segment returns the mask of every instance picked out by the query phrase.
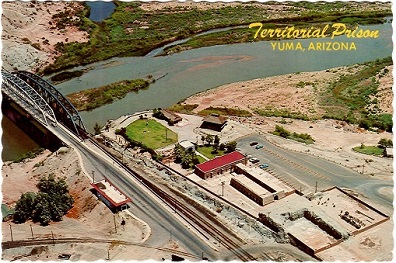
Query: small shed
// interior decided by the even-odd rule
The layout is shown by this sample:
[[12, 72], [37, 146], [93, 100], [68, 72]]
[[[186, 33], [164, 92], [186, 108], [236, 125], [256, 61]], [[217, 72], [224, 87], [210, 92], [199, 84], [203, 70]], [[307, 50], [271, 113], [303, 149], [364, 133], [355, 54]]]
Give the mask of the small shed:
[[385, 147], [384, 156], [386, 157], [393, 158], [393, 148], [387, 147], [386, 149]]
[[173, 125], [178, 122], [182, 120], [182, 118], [178, 115], [170, 111], [163, 109], [161, 109], [161, 113], [162, 113], [165, 119], [168, 123], [168, 124]]
[[210, 129], [216, 131], [221, 131], [225, 126], [227, 122], [227, 117], [218, 115], [219, 114], [211, 114], [203, 119], [203, 122], [200, 127], [203, 128]]
[[179, 142], [179, 145], [186, 151], [190, 151], [188, 150], [195, 151], [195, 145], [189, 141], [187, 140], [183, 140]]

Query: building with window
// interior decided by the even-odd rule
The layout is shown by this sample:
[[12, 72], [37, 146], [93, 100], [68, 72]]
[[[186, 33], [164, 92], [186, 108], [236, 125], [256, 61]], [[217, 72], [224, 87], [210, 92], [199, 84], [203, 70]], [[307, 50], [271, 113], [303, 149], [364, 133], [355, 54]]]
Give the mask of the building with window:
[[245, 156], [239, 152], [235, 151], [228, 154], [222, 155], [224, 156], [217, 157], [209, 161], [196, 165], [194, 173], [204, 179], [211, 178], [218, 174], [222, 174], [224, 172], [228, 171], [232, 171], [237, 164], [242, 163], [246, 164], [247, 160]]

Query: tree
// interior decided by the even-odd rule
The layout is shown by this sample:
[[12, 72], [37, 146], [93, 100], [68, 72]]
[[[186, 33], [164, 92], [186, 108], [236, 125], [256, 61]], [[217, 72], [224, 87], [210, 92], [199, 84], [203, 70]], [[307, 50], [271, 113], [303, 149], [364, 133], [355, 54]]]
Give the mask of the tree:
[[184, 150], [181, 146], [180, 144], [176, 144], [174, 150], [175, 158], [175, 162], [177, 163], [181, 162], [182, 158], [184, 154]]
[[164, 119], [162, 120], [166, 119], [163, 113], [162, 114], [162, 109], [160, 108], [156, 108], [154, 109], [153, 110], [153, 116], [159, 119]]
[[213, 141], [213, 136], [209, 134], [205, 137], [205, 141], [210, 145]]
[[94, 126], [95, 135], [101, 134], [100, 133], [102, 127], [96, 122]]
[[378, 147], [381, 148], [385, 148], [394, 146], [393, 145], [393, 143], [391, 139], [381, 138], [378, 143]]
[[206, 139], [204, 135], [202, 135], [201, 138], [202, 144], [204, 144], [205, 140]]
[[231, 152], [235, 151], [237, 146], [237, 142], [235, 141], [231, 141], [227, 143], [225, 147], [226, 147], [227, 151], [227, 152]]
[[286, 130], [284, 127], [277, 125], [275, 127], [275, 132], [274, 130], [273, 134], [280, 136], [284, 138], [288, 138], [291, 134], [290, 131]]
[[217, 154], [218, 153], [219, 145], [217, 144], [215, 144], [211, 147], [213, 148], [212, 152], [213, 154]]
[[214, 143], [215, 145], [219, 145], [220, 141], [220, 139], [218, 135], [215, 135], [214, 139]]
[[224, 151], [226, 147], [227, 146], [223, 143], [222, 142], [219, 146], [219, 150]]
[[31, 214], [35, 206], [35, 204], [36, 194], [32, 192], [26, 192], [28, 193], [23, 193], [18, 201], [17, 201], [13, 218], [16, 223], [23, 223], [31, 217]]
[[183, 155], [181, 162], [182, 167], [185, 168], [189, 168], [191, 163], [192, 163], [192, 156], [191, 154], [187, 154], [187, 153]]
[[21, 224], [30, 218], [35, 222], [39, 222], [43, 225], [47, 225], [51, 220], [56, 221], [60, 221], [65, 214], [71, 209], [74, 201], [72, 197], [69, 193], [68, 187], [64, 178], [56, 178], [52, 173], [47, 177], [42, 177], [37, 185], [39, 191], [37, 194], [33, 193], [24, 193], [17, 202], [16, 215], [14, 213], [14, 221]]

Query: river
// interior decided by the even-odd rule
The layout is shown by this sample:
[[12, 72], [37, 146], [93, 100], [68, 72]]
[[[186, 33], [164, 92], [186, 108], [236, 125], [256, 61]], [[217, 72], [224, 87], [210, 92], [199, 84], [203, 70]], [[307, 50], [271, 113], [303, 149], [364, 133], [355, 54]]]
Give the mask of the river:
[[90, 8], [90, 14], [89, 19], [95, 22], [100, 22], [109, 17], [113, 12], [116, 7], [114, 3], [111, 1], [106, 1], [108, 2], [102, 1], [91, 1], [86, 3]]
[[78, 91], [108, 84], [125, 79], [144, 78], [149, 75], [159, 80], [150, 85], [149, 89], [129, 94], [124, 98], [113, 103], [88, 112], [80, 112], [86, 127], [91, 133], [96, 122], [102, 125], [109, 119], [114, 119], [125, 114], [159, 107], [165, 108], [196, 93], [228, 83], [304, 71], [316, 71], [334, 67], [364, 62], [391, 56], [393, 47], [392, 40], [392, 27], [389, 22], [381, 25], [359, 26], [363, 29], [379, 30], [379, 37], [374, 39], [349, 39], [344, 35], [331, 40], [325, 39], [284, 40], [276, 42], [300, 43], [307, 48], [310, 42], [354, 42], [357, 50], [341, 51], [305, 51], [291, 50], [285, 51], [273, 50], [270, 42], [265, 41], [261, 42], [214, 46], [191, 50], [167, 56], [157, 57], [152, 56], [116, 58], [74, 69], [87, 69], [86, 73], [80, 77], [55, 85], [65, 95]]

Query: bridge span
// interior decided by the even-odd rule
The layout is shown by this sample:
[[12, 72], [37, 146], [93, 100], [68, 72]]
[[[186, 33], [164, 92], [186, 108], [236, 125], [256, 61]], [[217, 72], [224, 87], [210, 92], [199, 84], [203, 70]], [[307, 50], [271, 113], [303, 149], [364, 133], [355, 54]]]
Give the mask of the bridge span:
[[17, 71], [11, 73], [2, 69], [1, 71], [2, 77], [2, 92], [23, 108], [37, 120], [41, 122], [44, 126], [48, 126], [49, 124], [56, 125], [60, 122], [76, 135], [80, 137], [86, 137], [86, 130], [81, 117], [78, 112], [68, 99], [63, 95], [49, 82], [37, 75], [33, 73], [25, 71]]

